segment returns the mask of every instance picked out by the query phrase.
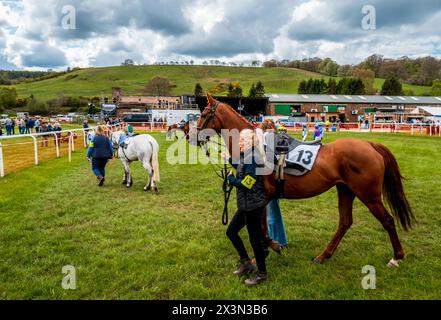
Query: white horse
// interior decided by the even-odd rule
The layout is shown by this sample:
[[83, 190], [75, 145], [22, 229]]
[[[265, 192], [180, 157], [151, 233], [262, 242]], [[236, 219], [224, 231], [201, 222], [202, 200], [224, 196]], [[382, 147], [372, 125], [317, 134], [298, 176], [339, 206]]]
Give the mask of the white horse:
[[148, 172], [149, 177], [147, 183], [144, 188], [144, 191], [149, 191], [152, 187], [155, 192], [158, 192], [157, 184], [160, 180], [158, 157], [159, 146], [156, 140], [151, 136], [147, 134], [142, 134], [131, 137], [126, 140], [127, 148], [123, 148], [119, 144], [120, 139], [125, 133], [121, 131], [112, 132], [111, 139], [114, 149], [118, 149], [118, 155], [122, 162], [124, 167], [124, 178], [123, 182], [127, 187], [131, 187], [133, 183], [132, 176], [130, 170], [130, 162], [140, 160], [143, 166]]

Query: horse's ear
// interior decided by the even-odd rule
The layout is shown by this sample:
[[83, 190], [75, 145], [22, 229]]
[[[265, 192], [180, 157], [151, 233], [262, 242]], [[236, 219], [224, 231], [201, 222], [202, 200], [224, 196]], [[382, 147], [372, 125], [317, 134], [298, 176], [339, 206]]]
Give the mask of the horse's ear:
[[216, 101], [211, 95], [207, 93], [207, 100], [209, 105], [211, 106], [215, 105]]

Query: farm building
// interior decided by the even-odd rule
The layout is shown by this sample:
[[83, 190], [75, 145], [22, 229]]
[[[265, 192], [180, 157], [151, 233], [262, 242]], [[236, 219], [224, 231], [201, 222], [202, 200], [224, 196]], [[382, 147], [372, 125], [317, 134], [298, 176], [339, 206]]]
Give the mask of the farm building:
[[194, 98], [187, 96], [126, 96], [122, 94], [121, 88], [114, 87], [112, 90], [112, 100], [113, 104], [102, 104], [102, 109], [109, 115], [116, 116], [130, 123], [165, 123], [168, 125], [184, 120], [194, 120], [198, 118], [200, 113], [198, 107], [194, 102]]
[[[267, 94], [269, 102], [266, 112], [267, 115], [282, 115], [296, 118], [307, 117], [309, 123], [317, 120], [334, 122], [339, 120], [342, 122], [356, 122], [360, 120], [360, 116], [365, 116], [378, 122], [408, 122], [415, 118], [424, 119], [426, 115], [421, 107], [441, 108], [441, 97], [409, 96], [347, 95], [327, 95], [305, 94]], [[420, 108], [423, 112], [414, 112]]]

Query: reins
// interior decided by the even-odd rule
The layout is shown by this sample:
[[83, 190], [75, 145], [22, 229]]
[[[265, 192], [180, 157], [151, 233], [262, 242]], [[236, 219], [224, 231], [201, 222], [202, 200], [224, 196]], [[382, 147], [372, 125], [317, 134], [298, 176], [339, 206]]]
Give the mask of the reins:
[[222, 217], [222, 224], [227, 226], [228, 222], [228, 204], [229, 200], [233, 187], [233, 185], [229, 185], [228, 182], [228, 172], [227, 165], [225, 162], [224, 166], [224, 170], [222, 172], [223, 178], [223, 182], [222, 189], [224, 193], [224, 207]]
[[[210, 160], [209, 163], [213, 170], [216, 175], [223, 180], [222, 186], [222, 190], [224, 195], [224, 206], [222, 216], [222, 221], [223, 226], [228, 224], [228, 204], [229, 200], [233, 187], [233, 186], [228, 184], [228, 166], [225, 161], [223, 168], [219, 165], [214, 165]], [[210, 153], [207, 147], [208, 142], [214, 143], [208, 138], [203, 145], [204, 145], [206, 156], [210, 159]], [[217, 143], [220, 147], [225, 146], [218, 142]], [[220, 168], [220, 173], [216, 170]], [[217, 151], [220, 153], [220, 150]]]

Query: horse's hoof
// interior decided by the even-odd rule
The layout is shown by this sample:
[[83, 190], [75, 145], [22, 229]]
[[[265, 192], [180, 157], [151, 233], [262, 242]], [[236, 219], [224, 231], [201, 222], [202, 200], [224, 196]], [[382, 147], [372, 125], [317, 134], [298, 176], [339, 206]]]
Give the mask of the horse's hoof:
[[125, 185], [127, 184], [127, 181], [123, 181], [122, 184]]
[[129, 188], [131, 187], [131, 184], [126, 184], [126, 187]]
[[159, 191], [157, 187], [154, 187], [154, 191], [157, 195], [159, 192]]
[[150, 186], [148, 187], [144, 187], [143, 190], [147, 192], [148, 191], [152, 188]]
[[323, 264], [325, 261], [325, 259], [319, 256], [314, 258], [313, 257], [312, 262], [315, 264]]
[[389, 262], [388, 261], [387, 267], [392, 268], [398, 268], [399, 266], [399, 262], [403, 261], [399, 259], [400, 260], [396, 260], [392, 258]]

